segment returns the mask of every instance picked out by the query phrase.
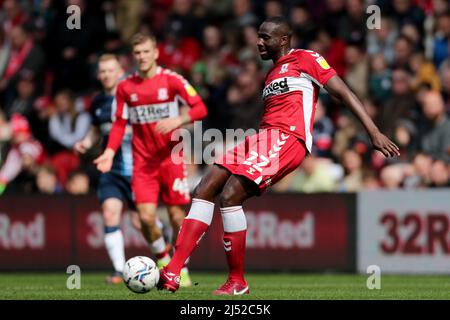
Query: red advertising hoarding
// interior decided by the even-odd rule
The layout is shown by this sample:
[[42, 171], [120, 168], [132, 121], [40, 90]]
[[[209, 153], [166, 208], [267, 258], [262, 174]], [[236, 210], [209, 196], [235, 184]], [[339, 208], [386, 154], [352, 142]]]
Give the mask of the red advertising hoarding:
[[[246, 266], [248, 270], [329, 270], [350, 271], [355, 269], [354, 254], [354, 196], [326, 194], [319, 195], [275, 194], [268, 194], [249, 200], [244, 207], [248, 223]], [[83, 269], [109, 269], [110, 265], [103, 243], [103, 225], [99, 204], [95, 196], [77, 197], [5, 197], [0, 200], [0, 270], [60, 269], [76, 263]], [[214, 218], [208, 232], [193, 255], [190, 264], [193, 269], [204, 270], [225, 270], [226, 263], [222, 240], [223, 231], [220, 214], [217, 207]], [[139, 231], [133, 228], [129, 216], [125, 214], [122, 224], [126, 246], [127, 258], [137, 255], [151, 256], [149, 248]]]

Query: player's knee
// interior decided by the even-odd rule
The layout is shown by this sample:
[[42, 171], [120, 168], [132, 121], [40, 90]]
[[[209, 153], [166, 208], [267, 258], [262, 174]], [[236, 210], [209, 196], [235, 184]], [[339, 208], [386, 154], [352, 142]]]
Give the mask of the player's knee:
[[242, 205], [242, 204], [236, 195], [233, 189], [232, 188], [228, 188], [223, 190], [219, 197], [220, 206], [223, 208], [226, 207], [237, 206]]
[[174, 226], [181, 226], [182, 223], [185, 217], [185, 213], [184, 210], [174, 210], [170, 215], [171, 224]]
[[213, 190], [215, 190], [214, 186], [211, 182], [205, 181], [202, 180], [195, 188], [192, 195], [192, 198], [205, 200], [210, 202], [214, 201], [215, 194], [214, 194]]
[[107, 203], [105, 204], [104, 204], [102, 209], [103, 217], [105, 225], [110, 226], [116, 225], [120, 223], [120, 218], [121, 208], [116, 206], [117, 205], [112, 205]]
[[199, 183], [194, 189], [192, 194], [193, 198], [200, 199], [204, 199], [204, 198], [206, 194], [206, 189], [202, 183]]
[[156, 226], [157, 220], [156, 214], [144, 212], [139, 212], [139, 217], [141, 224], [145, 225], [147, 228]]

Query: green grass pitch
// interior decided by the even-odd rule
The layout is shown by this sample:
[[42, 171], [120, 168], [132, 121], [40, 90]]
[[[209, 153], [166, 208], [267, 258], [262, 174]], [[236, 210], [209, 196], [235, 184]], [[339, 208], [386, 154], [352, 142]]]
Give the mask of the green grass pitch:
[[247, 275], [251, 292], [250, 296], [228, 297], [217, 297], [210, 295], [225, 279], [226, 275], [218, 273], [193, 273], [192, 278], [195, 285], [189, 288], [182, 288], [177, 293], [161, 292], [155, 289], [146, 294], [134, 294], [123, 285], [107, 285], [104, 281], [106, 273], [81, 273], [81, 289], [68, 290], [65, 283], [70, 275], [63, 273], [0, 273], [0, 299], [100, 299], [135, 300], [139, 299], [162, 300], [196, 300], [223, 299], [242, 300], [247, 299], [258, 300], [291, 299], [295, 300], [340, 299], [450, 299], [450, 276], [382, 275], [380, 290], [369, 290], [366, 286], [367, 277], [363, 275], [333, 274], [277, 273], [252, 273]]

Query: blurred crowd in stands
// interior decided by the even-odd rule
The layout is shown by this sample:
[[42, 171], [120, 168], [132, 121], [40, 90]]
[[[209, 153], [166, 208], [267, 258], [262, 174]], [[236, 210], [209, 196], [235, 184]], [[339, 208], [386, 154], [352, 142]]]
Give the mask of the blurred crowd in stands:
[[[381, 189], [450, 187], [450, 2], [446, 0], [205, 0], [0, 0], [0, 193], [84, 194], [94, 190], [99, 174], [92, 165], [92, 160], [101, 150], [94, 150], [82, 158], [73, 151], [73, 144], [85, 136], [90, 126], [89, 110], [92, 99], [101, 89], [96, 77], [97, 58], [104, 53], [115, 53], [128, 73], [134, 70], [128, 41], [135, 32], [151, 33], [157, 36], [160, 53], [159, 64], [177, 71], [189, 79], [206, 103], [210, 114], [203, 124], [204, 129], [257, 128], [263, 109], [261, 94], [265, 73], [272, 63], [260, 59], [256, 47], [258, 26], [267, 17], [281, 15], [288, 17], [294, 30], [292, 44], [294, 48], [310, 49], [321, 53], [363, 102], [370, 115], [381, 129], [399, 145], [402, 156], [388, 160], [372, 149], [369, 138], [353, 115], [324, 91], [320, 95], [314, 126], [314, 150], [301, 167], [272, 188], [272, 192], [347, 192]], [[65, 9], [70, 5], [78, 5], [81, 11], [81, 29], [68, 30], [66, 23], [69, 16]], [[373, 4], [380, 7], [380, 29], [368, 29], [366, 7]], [[192, 164], [188, 166], [190, 185], [194, 187], [206, 166]]]

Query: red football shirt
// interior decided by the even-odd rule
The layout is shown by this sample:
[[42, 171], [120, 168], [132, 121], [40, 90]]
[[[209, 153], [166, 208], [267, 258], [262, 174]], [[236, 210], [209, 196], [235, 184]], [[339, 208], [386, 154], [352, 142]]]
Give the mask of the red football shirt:
[[292, 49], [289, 53], [279, 59], [266, 75], [265, 86], [263, 91], [264, 111], [260, 126], [262, 129], [275, 128], [292, 134], [304, 141], [309, 152], [311, 152], [312, 144], [312, 140], [313, 122], [317, 100], [320, 88], [332, 77], [336, 74], [335, 70], [329, 66], [325, 59], [317, 53], [309, 50], [296, 50]]
[[121, 143], [125, 128], [128, 121], [132, 124], [133, 133], [132, 137], [133, 161], [143, 160], [148, 161], [154, 159], [156, 163], [169, 156], [174, 144], [170, 139], [172, 132], [163, 135], [155, 131], [155, 126], [159, 120], [179, 116], [179, 106], [186, 105], [190, 107], [189, 114], [192, 121], [200, 120], [206, 116], [207, 110], [201, 98], [190, 84], [180, 75], [170, 70], [158, 67], [156, 74], [150, 78], [143, 78], [136, 72], [119, 83], [116, 93], [116, 104], [115, 119], [109, 137], [107, 147], [117, 151]]

